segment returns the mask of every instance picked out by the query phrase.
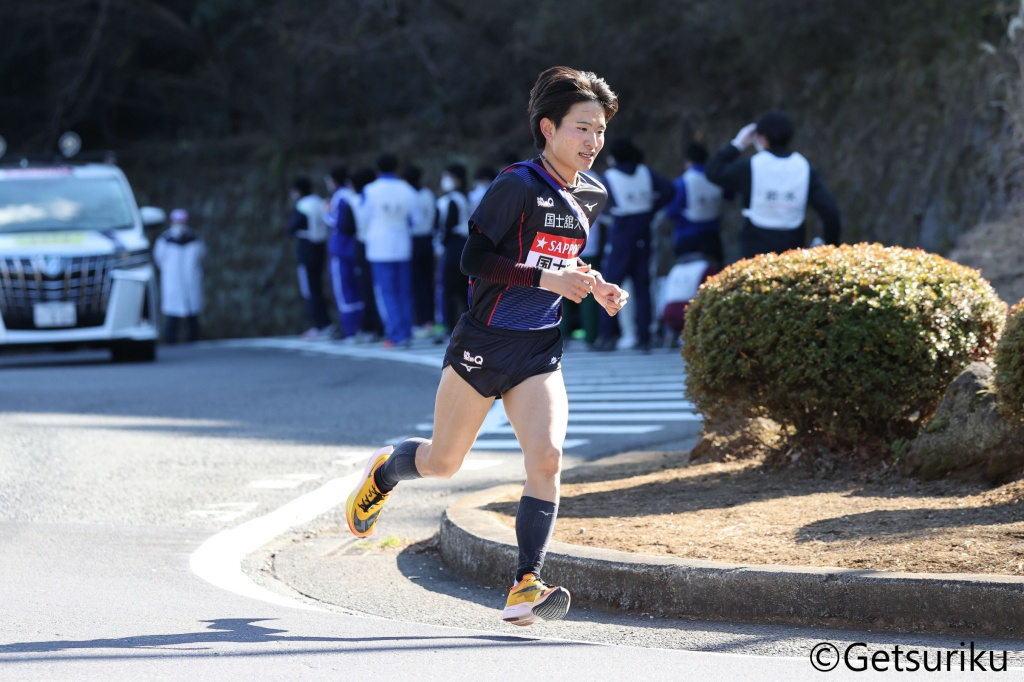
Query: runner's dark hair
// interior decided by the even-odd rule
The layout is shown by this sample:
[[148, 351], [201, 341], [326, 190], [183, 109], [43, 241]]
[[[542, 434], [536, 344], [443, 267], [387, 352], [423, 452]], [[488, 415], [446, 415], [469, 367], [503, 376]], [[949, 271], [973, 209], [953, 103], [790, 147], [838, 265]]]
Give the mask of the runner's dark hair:
[[292, 188], [294, 189], [303, 197], [310, 195], [313, 191], [313, 184], [309, 177], [305, 176], [300, 176], [295, 178], [292, 184]]
[[573, 105], [582, 102], [597, 102], [604, 110], [606, 122], [610, 121], [618, 110], [618, 98], [605, 81], [592, 72], [578, 70], [563, 66], [555, 66], [541, 73], [530, 94], [528, 109], [532, 134], [535, 146], [541, 151], [546, 147], [546, 140], [540, 128], [541, 119], [547, 118], [553, 121], [557, 128]]
[[330, 170], [329, 175], [338, 186], [342, 186], [348, 181], [348, 171], [346, 166], [342, 165], [337, 165]]

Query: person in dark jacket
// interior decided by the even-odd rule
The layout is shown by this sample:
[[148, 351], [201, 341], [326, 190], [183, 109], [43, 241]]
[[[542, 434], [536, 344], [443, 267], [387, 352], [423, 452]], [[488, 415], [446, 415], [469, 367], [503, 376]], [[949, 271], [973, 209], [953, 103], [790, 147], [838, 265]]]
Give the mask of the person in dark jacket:
[[[807, 205], [813, 207], [821, 219], [824, 227], [824, 242], [837, 245], [841, 237], [840, 215], [834, 199], [825, 186], [819, 174], [800, 153], [790, 150], [790, 143], [796, 130], [790, 118], [780, 111], [769, 111], [756, 122], [743, 127], [731, 142], [719, 150], [706, 166], [706, 175], [711, 182], [741, 195], [745, 220], [740, 235], [742, 257], [747, 258], [766, 253], [777, 253], [805, 246], [805, 224]], [[752, 143], [759, 150], [749, 159], [739, 158]]]

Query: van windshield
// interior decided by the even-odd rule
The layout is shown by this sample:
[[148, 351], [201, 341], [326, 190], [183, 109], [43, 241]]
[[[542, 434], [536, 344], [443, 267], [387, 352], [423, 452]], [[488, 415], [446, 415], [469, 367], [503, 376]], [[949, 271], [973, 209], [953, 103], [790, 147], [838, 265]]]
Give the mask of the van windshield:
[[130, 203], [121, 183], [115, 178], [50, 177], [12, 178], [9, 173], [0, 180], [0, 233], [81, 230], [104, 230], [132, 228], [134, 222]]

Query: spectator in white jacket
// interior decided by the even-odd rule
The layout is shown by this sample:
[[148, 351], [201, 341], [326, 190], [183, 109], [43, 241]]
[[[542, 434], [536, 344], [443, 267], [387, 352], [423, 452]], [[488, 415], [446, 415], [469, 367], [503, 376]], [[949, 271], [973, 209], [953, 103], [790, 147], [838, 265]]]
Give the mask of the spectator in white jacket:
[[414, 326], [425, 331], [433, 328], [435, 320], [434, 308], [435, 300], [435, 270], [434, 237], [435, 207], [436, 197], [431, 189], [422, 185], [422, 171], [418, 166], [410, 165], [403, 170], [402, 177], [417, 192], [418, 204], [418, 219], [412, 228], [412, 286]]
[[153, 259], [160, 271], [161, 297], [161, 311], [165, 318], [164, 340], [171, 345], [177, 342], [179, 326], [186, 325], [186, 341], [193, 342], [198, 339], [198, 318], [203, 308], [202, 280], [203, 276], [203, 261], [206, 251], [204, 243], [188, 225], [189, 216], [186, 210], [178, 208], [170, 213], [171, 227], [158, 237], [153, 247]]
[[382, 154], [378, 160], [379, 177], [363, 189], [363, 200], [359, 209], [366, 227], [365, 244], [367, 260], [371, 267], [377, 304], [385, 329], [385, 347], [406, 346], [411, 345], [413, 321], [412, 302], [412, 228], [419, 220], [418, 197], [416, 191], [405, 181], [396, 176], [398, 159], [392, 154]]
[[295, 204], [286, 226], [287, 233], [295, 239], [297, 271], [301, 295], [305, 302], [312, 326], [301, 335], [304, 340], [315, 340], [331, 336], [333, 330], [328, 315], [323, 290], [323, 276], [327, 253], [328, 228], [324, 218], [327, 211], [324, 200], [313, 192], [312, 180], [303, 176], [294, 181], [291, 191], [291, 196]]

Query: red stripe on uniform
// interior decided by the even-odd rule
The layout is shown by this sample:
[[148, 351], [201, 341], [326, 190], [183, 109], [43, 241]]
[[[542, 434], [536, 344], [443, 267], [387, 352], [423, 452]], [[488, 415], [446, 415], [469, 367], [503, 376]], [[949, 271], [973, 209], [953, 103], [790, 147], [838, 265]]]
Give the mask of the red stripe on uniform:
[[503, 293], [502, 291], [498, 296], [495, 303], [494, 307], [488, 319], [487, 325], [489, 326], [491, 325], [491, 321], [496, 310], [498, 304]]

